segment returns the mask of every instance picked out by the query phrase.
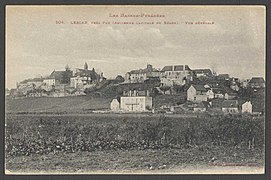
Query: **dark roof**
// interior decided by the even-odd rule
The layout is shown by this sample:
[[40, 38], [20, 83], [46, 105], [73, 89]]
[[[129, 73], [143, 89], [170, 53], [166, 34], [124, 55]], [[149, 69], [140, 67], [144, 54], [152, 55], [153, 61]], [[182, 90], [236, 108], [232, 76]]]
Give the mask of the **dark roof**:
[[194, 108], [205, 108], [209, 107], [209, 103], [204, 101], [196, 104], [195, 104]]
[[236, 100], [224, 100], [222, 103], [222, 107], [225, 108], [237, 108], [238, 106], [238, 101]]
[[212, 74], [211, 70], [209, 69], [194, 69], [193, 72], [197, 74], [203, 73], [204, 74]]
[[[76, 71], [75, 76], [91, 76], [93, 72], [92, 70], [81, 69], [77, 69], [77, 73]], [[96, 71], [95, 74], [96, 75], [97, 75]]]
[[206, 108], [206, 106], [201, 102], [197, 104], [195, 104], [194, 108]]
[[253, 77], [250, 81], [250, 83], [264, 83], [265, 82], [263, 78], [264, 77]]
[[31, 79], [27, 79], [22, 81], [21, 83], [34, 82], [42, 82], [43, 80], [43, 78], [35, 78]]
[[173, 66], [166, 66], [160, 71], [164, 71], [162, 72], [167, 71], [172, 71]]
[[211, 101], [212, 107], [217, 108], [221, 108], [222, 106], [222, 102], [225, 100], [221, 99], [214, 99]]
[[191, 71], [190, 67], [187, 65], [185, 65], [185, 70], [190, 70]]
[[229, 74], [219, 74], [218, 77], [221, 78], [229, 78]]
[[264, 112], [265, 106], [265, 102], [263, 99], [262, 101], [257, 99], [252, 99], [254, 100], [251, 100], [253, 112]]
[[224, 92], [224, 90], [220, 87], [215, 87], [217, 88], [212, 88], [212, 91], [217, 94], [223, 94]]
[[197, 91], [207, 91], [207, 89], [203, 86], [205, 85], [190, 85], [193, 86], [196, 90]]
[[54, 71], [50, 74], [49, 78], [60, 79], [62, 78], [63, 74], [65, 71]]
[[174, 71], [183, 71], [183, 65], [176, 65], [178, 66], [174, 66]]
[[156, 69], [154, 68], [150, 69], [146, 68], [145, 69], [133, 70], [127, 73], [134, 74], [139, 74], [151, 72], [160, 72]]
[[162, 72], [169, 71], [183, 71], [183, 69], [187, 70], [191, 70], [188, 65], [176, 65], [174, 66], [163, 66], [165, 67], [161, 70]]

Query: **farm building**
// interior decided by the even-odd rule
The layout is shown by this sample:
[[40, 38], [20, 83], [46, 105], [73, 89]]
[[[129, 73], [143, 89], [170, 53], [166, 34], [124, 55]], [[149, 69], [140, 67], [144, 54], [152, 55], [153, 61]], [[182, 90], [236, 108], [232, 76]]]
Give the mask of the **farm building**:
[[207, 101], [208, 97], [207, 95], [207, 91], [204, 87], [203, 85], [191, 85], [187, 91], [187, 100], [190, 101]]
[[115, 112], [121, 111], [120, 110], [120, 104], [118, 100], [117, 99], [113, 99], [110, 105], [110, 109]]
[[208, 106], [208, 102], [204, 103], [206, 102], [201, 102], [196, 104], [195, 103], [193, 111], [196, 112], [205, 112], [206, 111]]
[[225, 100], [221, 99], [213, 99], [210, 103], [210, 105], [212, 109], [217, 111], [221, 111], [222, 107], [222, 102]]
[[152, 97], [149, 96], [149, 92], [147, 91], [138, 91], [134, 90], [136, 91], [130, 91], [127, 93], [123, 93], [127, 96], [122, 96], [121, 99], [120, 106], [122, 111], [129, 111], [140, 112], [147, 111], [152, 109]]
[[236, 100], [224, 100], [222, 103], [222, 111], [225, 113], [236, 113], [240, 112], [238, 110], [238, 101]]
[[252, 103], [249, 101], [248, 101], [242, 104], [242, 113], [246, 113], [244, 112], [248, 113], [252, 113]]

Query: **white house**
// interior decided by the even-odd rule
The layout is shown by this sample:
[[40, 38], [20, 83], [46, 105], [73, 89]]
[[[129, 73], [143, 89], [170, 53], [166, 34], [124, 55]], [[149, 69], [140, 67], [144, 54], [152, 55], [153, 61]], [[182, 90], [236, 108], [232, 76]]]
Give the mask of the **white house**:
[[248, 112], [246, 113], [252, 113], [252, 103], [249, 101], [248, 101], [242, 104], [242, 113]]
[[76, 76], [78, 77], [74, 77], [70, 78], [70, 86], [76, 88], [83, 88], [84, 85], [88, 84], [89, 81], [91, 81], [91, 77], [83, 76], [85, 77]]
[[191, 85], [187, 91], [187, 100], [190, 101], [207, 101], [208, 97], [206, 93], [207, 93], [207, 91], [204, 87], [203, 85]]
[[128, 96], [122, 96], [121, 99], [120, 106], [122, 111], [127, 111], [140, 112], [147, 111], [152, 109], [152, 97], [150, 97], [148, 96], [148, 92], [142, 91], [128, 91], [130, 92], [126, 95]]
[[214, 99], [215, 97], [215, 95], [213, 91], [211, 90], [213, 89], [209, 89], [206, 94], [208, 97], [208, 99]]
[[120, 110], [120, 104], [118, 100], [117, 99], [113, 99], [110, 105], [110, 109], [115, 112], [121, 111]]

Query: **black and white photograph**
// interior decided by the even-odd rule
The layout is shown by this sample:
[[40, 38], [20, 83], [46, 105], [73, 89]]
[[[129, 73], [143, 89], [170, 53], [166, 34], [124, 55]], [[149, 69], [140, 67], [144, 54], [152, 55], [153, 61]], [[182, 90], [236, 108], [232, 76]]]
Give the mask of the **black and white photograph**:
[[212, 5], [81, 5], [6, 5], [5, 40], [5, 124], [4, 161], [5, 175], [95, 174], [265, 174], [265, 145], [266, 31], [266, 7], [259, 5]]

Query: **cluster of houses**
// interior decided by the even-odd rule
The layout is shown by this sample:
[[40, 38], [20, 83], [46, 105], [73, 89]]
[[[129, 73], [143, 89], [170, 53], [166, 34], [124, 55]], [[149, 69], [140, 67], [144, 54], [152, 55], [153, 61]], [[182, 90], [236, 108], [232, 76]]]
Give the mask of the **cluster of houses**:
[[[254, 77], [251, 79], [241, 81], [237, 78], [228, 76], [230, 74], [215, 74], [209, 69], [192, 69], [187, 65], [167, 65], [160, 69], [154, 68], [151, 64], [147, 64], [147, 67], [143, 69], [132, 70], [126, 73], [122, 84], [144, 83], [152, 79], [159, 81], [159, 86], [155, 86], [154, 90], [161, 94], [171, 94], [175, 86], [186, 87], [182, 89], [186, 95], [186, 102], [177, 106], [167, 107], [171, 113], [178, 109], [196, 112], [215, 111], [220, 111], [226, 113], [234, 113], [245, 112], [255, 114], [261, 114], [262, 110], [257, 103], [249, 99], [245, 101], [237, 95], [240, 89], [249, 88], [256, 90], [265, 88], [265, 80], [261, 77]], [[85, 89], [93, 87], [97, 85], [104, 80], [103, 73], [97, 73], [94, 68], [89, 69], [86, 62], [83, 68], [70, 69], [68, 64], [63, 71], [53, 71], [48, 77], [28, 79], [16, 84], [18, 88], [7, 91], [6, 93], [16, 97], [59, 97], [85, 95]], [[113, 99], [110, 105], [111, 111], [116, 112], [135, 112], [154, 111], [153, 105], [149, 90], [131, 90], [124, 91], [121, 97], [117, 99]], [[179, 94], [176, 90], [175, 94]]]
[[91, 71], [86, 62], [83, 69], [79, 68], [74, 68], [76, 69], [71, 70], [67, 64], [64, 71], [53, 71], [49, 76], [42, 78], [38, 78], [28, 79], [21, 82], [17, 84], [17, 88], [10, 91], [8, 93], [13, 96], [22, 97], [44, 97], [42, 96], [51, 97], [76, 96], [81, 95], [85, 95], [84, 90], [89, 87], [93, 86], [99, 82], [100, 82], [106, 78], [103, 77], [103, 73], [97, 73], [93, 67]]
[[[194, 112], [216, 111], [220, 111], [224, 113], [244, 113], [259, 114], [263, 113], [261, 108], [259, 108], [257, 103], [250, 100], [246, 101], [242, 100], [238, 97], [238, 92], [242, 86], [242, 88], [265, 88], [265, 80], [261, 77], [254, 77], [249, 80], [245, 80], [241, 82], [238, 78], [231, 77], [227, 74], [214, 75], [210, 69], [197, 69], [193, 70], [187, 65], [179, 65], [165, 66], [160, 70], [154, 68], [149, 63], [145, 69], [134, 70], [130, 71], [125, 74], [125, 83], [143, 83], [149, 79], [155, 78], [160, 80], [160, 86], [165, 86], [172, 87], [176, 85], [183, 86], [189, 83], [189, 87], [186, 91], [186, 103], [176, 106], [166, 107], [170, 112], [174, 112], [175, 109], [190, 110]], [[127, 95], [126, 91], [119, 100], [115, 99], [111, 102], [111, 110], [115, 112], [123, 111], [134, 112], [155, 110], [151, 108], [152, 106], [152, 97], [149, 96], [149, 93], [141, 93], [141, 91], [129, 91]], [[210, 83], [202, 84], [197, 84], [195, 80], [198, 78], [208, 78]], [[220, 82], [229, 82], [229, 84], [226, 88], [220, 85]], [[156, 87], [160, 92], [161, 91], [160, 87]]]
[[207, 85], [194, 85], [192, 84], [187, 91], [187, 108], [194, 111], [195, 112], [204, 112], [208, 109], [212, 110], [221, 111], [224, 113], [237, 113], [241, 112], [244, 113], [257, 114], [261, 114], [262, 110], [259, 108], [257, 108], [257, 105], [253, 106], [253, 102], [249, 101], [243, 101], [238, 100], [238, 94], [233, 92], [225, 92], [221, 89], [217, 88], [213, 88]]
[[[193, 72], [189, 67], [188, 65], [178, 65], [166, 66], [161, 69], [163, 70], [159, 70], [152, 67], [152, 65], [148, 64], [147, 63], [147, 67], [144, 69], [134, 70], [130, 71], [125, 74], [125, 82], [128, 83], [142, 83], [146, 80], [152, 78], [159, 78], [163, 86], [183, 85], [188, 81], [193, 81]], [[206, 76], [208, 74], [202, 73]]]

